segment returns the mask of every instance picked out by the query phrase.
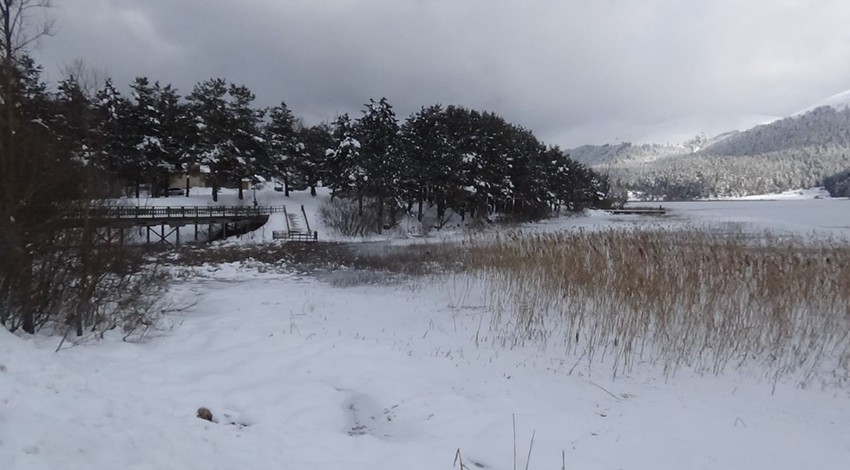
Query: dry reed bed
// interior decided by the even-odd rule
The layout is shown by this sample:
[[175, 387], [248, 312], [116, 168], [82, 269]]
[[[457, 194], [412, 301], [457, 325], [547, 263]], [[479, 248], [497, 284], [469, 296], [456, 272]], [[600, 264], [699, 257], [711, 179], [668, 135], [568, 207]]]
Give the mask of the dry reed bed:
[[767, 234], [756, 237], [739, 234], [715, 234], [697, 231], [641, 231], [615, 230], [589, 232], [499, 235], [494, 239], [470, 239], [460, 247], [443, 246], [439, 258], [464, 261], [466, 272], [485, 284], [487, 304], [498, 341], [509, 347], [529, 342], [549, 347], [558, 346], [588, 365], [600, 362], [612, 363], [615, 376], [643, 361], [662, 366], [669, 375], [684, 367], [703, 373], [720, 373], [729, 369], [759, 374], [777, 380], [788, 376], [807, 384], [814, 378], [840, 386], [850, 381], [850, 247], [836, 243], [781, 239]]

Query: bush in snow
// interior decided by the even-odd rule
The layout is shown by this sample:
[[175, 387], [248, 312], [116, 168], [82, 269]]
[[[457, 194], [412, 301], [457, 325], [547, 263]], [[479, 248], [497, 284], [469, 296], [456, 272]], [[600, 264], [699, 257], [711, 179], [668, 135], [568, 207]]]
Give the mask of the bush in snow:
[[356, 200], [335, 198], [322, 204], [319, 209], [320, 214], [326, 226], [341, 235], [351, 237], [378, 234], [378, 209], [368, 200], [364, 200], [361, 208]]

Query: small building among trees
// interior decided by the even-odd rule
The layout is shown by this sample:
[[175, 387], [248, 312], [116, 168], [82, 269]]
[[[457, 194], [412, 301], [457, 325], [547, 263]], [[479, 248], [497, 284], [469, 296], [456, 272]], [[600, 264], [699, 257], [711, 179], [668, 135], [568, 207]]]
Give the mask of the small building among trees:
[[172, 173], [169, 177], [169, 187], [175, 187], [184, 188], [188, 185], [189, 188], [202, 187], [207, 187], [211, 186], [208, 182], [208, 176], [210, 173], [210, 168], [206, 165], [195, 164], [190, 166], [182, 171]]

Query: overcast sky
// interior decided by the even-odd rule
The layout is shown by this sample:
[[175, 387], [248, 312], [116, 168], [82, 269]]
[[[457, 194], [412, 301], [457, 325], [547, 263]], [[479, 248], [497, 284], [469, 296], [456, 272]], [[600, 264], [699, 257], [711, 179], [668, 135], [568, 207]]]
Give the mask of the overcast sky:
[[401, 119], [426, 104], [456, 104], [497, 113], [532, 130], [547, 143], [568, 148], [588, 143], [667, 141], [703, 132], [709, 135], [774, 116], [789, 115], [835, 93], [850, 89], [850, 0], [54, 0], [55, 36], [43, 39], [35, 53], [49, 80], [59, 79], [61, 66], [78, 58], [110, 75], [122, 88], [139, 75], [174, 85], [186, 95], [196, 82], [216, 76], [247, 85], [256, 93], [258, 106], [284, 102], [310, 124], [347, 112], [357, 116], [368, 98], [388, 97]]

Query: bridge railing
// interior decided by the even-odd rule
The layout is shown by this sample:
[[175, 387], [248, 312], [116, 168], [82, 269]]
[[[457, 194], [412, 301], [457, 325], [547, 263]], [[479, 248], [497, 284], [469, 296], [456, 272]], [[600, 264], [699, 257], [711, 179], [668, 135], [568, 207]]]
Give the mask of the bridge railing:
[[83, 219], [87, 218], [104, 219], [139, 219], [148, 218], [165, 219], [188, 218], [247, 217], [262, 216], [284, 211], [283, 206], [267, 206], [263, 207], [245, 206], [182, 206], [178, 207], [170, 206], [110, 206], [106, 207], [92, 207], [88, 209], [75, 209], [67, 212], [65, 218], [70, 219]]

